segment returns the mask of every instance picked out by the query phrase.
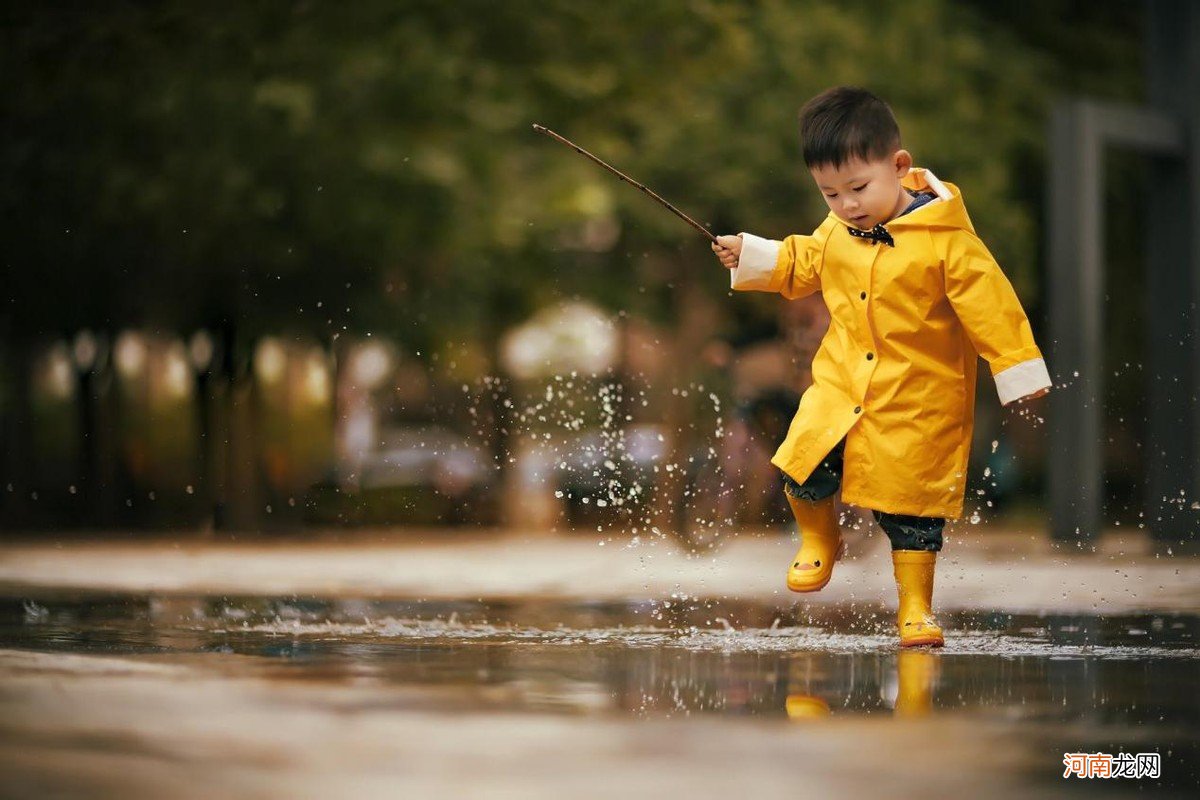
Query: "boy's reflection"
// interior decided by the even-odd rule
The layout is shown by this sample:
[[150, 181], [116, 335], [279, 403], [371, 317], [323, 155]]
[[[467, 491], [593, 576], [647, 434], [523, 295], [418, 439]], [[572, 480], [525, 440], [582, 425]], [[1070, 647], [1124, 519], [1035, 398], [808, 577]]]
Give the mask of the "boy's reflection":
[[[895, 717], [917, 717], [927, 715], [933, 708], [933, 695], [940, 669], [939, 656], [926, 650], [916, 650], [904, 649], [897, 654], [897, 666], [894, 686], [890, 680], [883, 687], [884, 700], [893, 700], [892, 705]], [[825, 718], [831, 714], [830, 706], [825, 700], [815, 695], [806, 693], [790, 693], [785, 700], [786, 713], [791, 720], [801, 721]], [[887, 697], [894, 688], [894, 698]]]

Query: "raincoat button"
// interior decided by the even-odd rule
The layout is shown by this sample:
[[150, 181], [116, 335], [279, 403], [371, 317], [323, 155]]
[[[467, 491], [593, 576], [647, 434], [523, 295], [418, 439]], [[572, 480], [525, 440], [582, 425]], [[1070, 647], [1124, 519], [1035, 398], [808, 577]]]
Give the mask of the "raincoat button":
[[855, 415], [856, 414], [860, 414], [862, 410], [861, 406], [856, 406], [854, 410]]
[[865, 358], [869, 361], [874, 359], [874, 354], [872, 353], [868, 353]]
[[860, 293], [860, 299], [861, 299], [865, 300], [867, 297], [867, 293], [864, 291]]

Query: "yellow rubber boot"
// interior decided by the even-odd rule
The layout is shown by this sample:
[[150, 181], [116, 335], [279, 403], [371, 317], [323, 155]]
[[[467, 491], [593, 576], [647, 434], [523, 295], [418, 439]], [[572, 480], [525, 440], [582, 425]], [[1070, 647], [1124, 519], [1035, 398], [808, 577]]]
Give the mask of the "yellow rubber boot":
[[796, 694], [786, 696], [785, 705], [786, 712], [789, 719], [799, 721], [821, 719], [828, 717], [831, 713], [829, 705], [822, 699], [812, 695]]
[[931, 606], [935, 566], [937, 554], [933, 551], [894, 550], [892, 554], [899, 599], [898, 624], [901, 647], [924, 645], [940, 646], [944, 644], [943, 632], [932, 615]]
[[898, 716], [923, 716], [931, 712], [933, 691], [939, 670], [938, 657], [926, 650], [903, 650], [898, 655], [898, 686], [894, 712]]
[[836, 511], [836, 502], [832, 496], [816, 502], [796, 498], [786, 495], [800, 530], [801, 546], [790, 566], [787, 575], [787, 587], [794, 592], [814, 592], [823, 588], [830, 580], [835, 561], [840, 559], [845, 551]]

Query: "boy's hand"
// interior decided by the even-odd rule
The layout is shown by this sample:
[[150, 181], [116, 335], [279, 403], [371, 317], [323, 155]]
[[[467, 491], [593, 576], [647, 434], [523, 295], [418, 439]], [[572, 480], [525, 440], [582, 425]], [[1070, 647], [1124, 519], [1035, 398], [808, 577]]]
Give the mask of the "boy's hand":
[[730, 269], [737, 269], [742, 248], [742, 239], [740, 235], [717, 236], [717, 241], [712, 244], [712, 249], [724, 267]]

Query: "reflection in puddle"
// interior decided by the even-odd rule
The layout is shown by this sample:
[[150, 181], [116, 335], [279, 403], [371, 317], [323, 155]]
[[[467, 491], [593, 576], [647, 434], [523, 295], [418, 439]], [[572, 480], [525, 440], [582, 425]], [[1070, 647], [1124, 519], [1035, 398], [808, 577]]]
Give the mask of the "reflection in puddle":
[[[934, 747], [939, 766], [922, 777], [929, 795], [958, 793], [969, 784], [975, 797], [1050, 796], [1061, 792], [1063, 752], [1161, 752], [1164, 778], [1146, 789], [1195, 787], [1200, 703], [1195, 688], [1200, 618], [1181, 614], [1116, 618], [993, 614], [942, 615], [949, 634], [944, 649], [897, 649], [889, 611], [875, 608], [825, 609], [812, 614], [754, 605], [678, 598], [667, 604], [444, 603], [290, 598], [46, 596], [0, 600], [0, 768], [12, 767], [30, 797], [109, 786], [112, 796], [213, 796], [256, 796], [269, 784], [281, 795], [330, 796], [370, 778], [380, 797], [448, 795], [483, 795], [499, 781], [531, 786], [550, 767], [559, 767], [544, 796], [580, 793], [564, 787], [644, 787], [671, 763], [673, 788], [688, 793], [774, 795], [793, 786], [796, 754], [822, 753], [814, 779], [830, 793], [865, 794], [893, 780], [898, 756], [918, 746], [922, 764]], [[1088, 785], [1088, 792], [1126, 791], [1134, 785]], [[504, 757], [479, 760], [499, 747]]]
[[916, 716], [954, 710], [1032, 720], [1194, 724], [1200, 720], [1200, 704], [1191, 686], [1200, 652], [1195, 638], [1200, 622], [1195, 616], [1146, 615], [1122, 618], [969, 614], [945, 615], [951, 631], [944, 650], [898, 650], [886, 610], [828, 610], [812, 616], [747, 604], [680, 599], [664, 604], [437, 603], [357, 600], [95, 596], [6, 601], [0, 608], [0, 646], [33, 650], [156, 656], [203, 653], [228, 655], [227, 669], [271, 677], [428, 689], [436, 707], [674, 716], [700, 713], [805, 720], [850, 714]]

